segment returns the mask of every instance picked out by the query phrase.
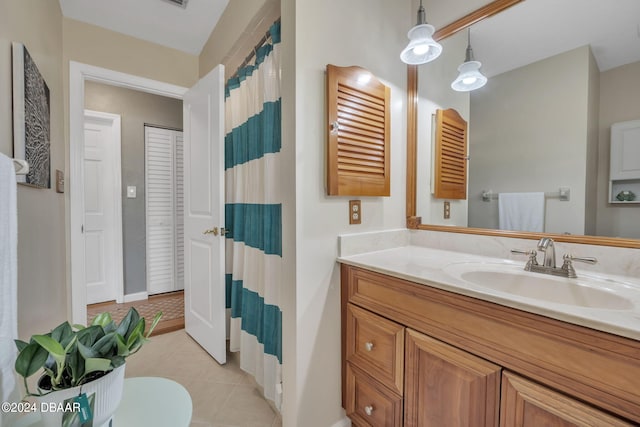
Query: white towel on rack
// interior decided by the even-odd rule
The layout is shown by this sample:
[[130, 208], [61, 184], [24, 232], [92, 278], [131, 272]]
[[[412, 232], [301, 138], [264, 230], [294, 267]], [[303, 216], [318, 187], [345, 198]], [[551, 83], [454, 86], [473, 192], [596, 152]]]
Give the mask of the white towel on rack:
[[[12, 160], [0, 152], [0, 402], [7, 402], [13, 400], [16, 383], [16, 376], [14, 370], [15, 359], [17, 351], [13, 340], [17, 338], [17, 223], [16, 182], [15, 171]], [[3, 417], [0, 413], [0, 427], [3, 423]]]
[[529, 192], [527, 193], [499, 193], [499, 229], [504, 230], [544, 232], [545, 200], [545, 196], [543, 192]]

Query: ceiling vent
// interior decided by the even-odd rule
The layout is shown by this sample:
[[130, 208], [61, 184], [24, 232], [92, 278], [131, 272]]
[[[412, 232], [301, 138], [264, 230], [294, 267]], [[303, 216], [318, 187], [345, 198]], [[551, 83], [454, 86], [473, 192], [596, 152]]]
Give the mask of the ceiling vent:
[[165, 1], [172, 4], [176, 5], [186, 10], [187, 4], [189, 0], [163, 0]]

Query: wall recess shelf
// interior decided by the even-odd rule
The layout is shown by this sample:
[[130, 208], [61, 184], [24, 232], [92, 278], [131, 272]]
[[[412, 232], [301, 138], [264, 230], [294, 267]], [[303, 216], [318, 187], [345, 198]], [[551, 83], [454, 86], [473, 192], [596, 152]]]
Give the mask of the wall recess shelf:
[[[609, 197], [608, 202], [612, 204], [640, 204], [640, 120], [629, 121], [616, 123], [611, 126], [610, 170], [609, 189]], [[623, 201], [617, 199], [617, 195], [623, 191], [629, 191], [635, 193], [635, 200]]]

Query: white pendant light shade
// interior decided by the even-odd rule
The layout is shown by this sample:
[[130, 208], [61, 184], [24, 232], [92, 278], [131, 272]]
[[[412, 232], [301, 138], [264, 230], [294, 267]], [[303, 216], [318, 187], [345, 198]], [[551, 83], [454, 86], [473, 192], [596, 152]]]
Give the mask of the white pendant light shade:
[[408, 64], [415, 65], [427, 63], [437, 58], [442, 53], [442, 47], [438, 42], [434, 41], [432, 37], [435, 30], [433, 26], [429, 24], [419, 24], [412, 28], [408, 33], [409, 42], [407, 46], [402, 52], [400, 57], [403, 62]]
[[466, 61], [458, 67], [459, 76], [451, 84], [452, 89], [462, 92], [471, 91], [483, 87], [487, 82], [487, 77], [482, 74], [479, 70], [482, 64], [478, 61]]
[[466, 92], [481, 88], [487, 83], [487, 77], [482, 74], [479, 70], [481, 66], [480, 62], [474, 60], [473, 52], [470, 41], [470, 30], [468, 30], [468, 45], [466, 51], [465, 62], [458, 67], [459, 76], [452, 82], [451, 87], [453, 90], [461, 92]]

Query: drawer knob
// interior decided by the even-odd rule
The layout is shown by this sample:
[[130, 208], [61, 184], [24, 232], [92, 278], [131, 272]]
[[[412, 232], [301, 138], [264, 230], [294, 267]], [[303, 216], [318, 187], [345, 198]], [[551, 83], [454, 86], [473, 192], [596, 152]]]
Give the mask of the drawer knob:
[[373, 350], [374, 344], [371, 342], [366, 342], [365, 345], [365, 350], [369, 352]]
[[373, 414], [373, 410], [374, 410], [373, 406], [369, 405], [364, 408], [364, 413], [365, 411], [366, 415], [371, 416]]

